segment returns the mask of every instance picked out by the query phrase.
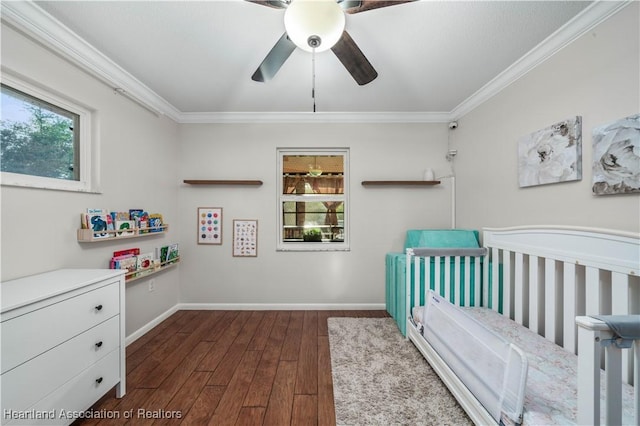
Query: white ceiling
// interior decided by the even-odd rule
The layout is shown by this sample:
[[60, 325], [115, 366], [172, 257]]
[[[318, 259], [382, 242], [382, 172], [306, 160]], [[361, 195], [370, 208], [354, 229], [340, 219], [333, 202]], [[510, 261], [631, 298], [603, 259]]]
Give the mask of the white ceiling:
[[[346, 29], [378, 72], [378, 79], [359, 87], [330, 50], [316, 55], [316, 105], [320, 113], [349, 114], [355, 113], [420, 115], [444, 120], [462, 112], [465, 104], [494, 84], [493, 92], [518, 77], [589, 27], [583, 21], [575, 32], [566, 30], [588, 14], [590, 2], [576, 1], [417, 1], [346, 16]], [[126, 90], [156, 109], [181, 121], [218, 114], [309, 113], [312, 108], [312, 55], [297, 48], [272, 80], [262, 84], [249, 78], [284, 31], [283, 11], [240, 0], [214, 1], [37, 1], [37, 5], [106, 57], [101, 59], [113, 63], [111, 74], [128, 73]], [[92, 52], [88, 58], [98, 58]]]

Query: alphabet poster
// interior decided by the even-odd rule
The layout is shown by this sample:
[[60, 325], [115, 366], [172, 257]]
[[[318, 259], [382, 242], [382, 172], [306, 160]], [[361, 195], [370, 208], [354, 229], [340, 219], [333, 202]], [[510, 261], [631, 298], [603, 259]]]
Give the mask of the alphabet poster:
[[257, 232], [258, 224], [257, 220], [233, 220], [233, 257], [257, 257]]

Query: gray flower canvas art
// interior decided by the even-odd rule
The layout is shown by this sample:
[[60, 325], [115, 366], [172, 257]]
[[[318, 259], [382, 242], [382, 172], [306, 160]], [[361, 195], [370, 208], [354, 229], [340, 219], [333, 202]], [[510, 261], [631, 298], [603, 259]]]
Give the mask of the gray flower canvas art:
[[576, 116], [532, 133], [520, 139], [518, 143], [518, 170], [520, 187], [525, 187], [569, 181], [580, 180], [582, 176], [582, 120], [580, 116]]
[[634, 193], [640, 192], [640, 114], [636, 114], [598, 127], [593, 130], [592, 140], [593, 150], [593, 183], [592, 190], [595, 195]]

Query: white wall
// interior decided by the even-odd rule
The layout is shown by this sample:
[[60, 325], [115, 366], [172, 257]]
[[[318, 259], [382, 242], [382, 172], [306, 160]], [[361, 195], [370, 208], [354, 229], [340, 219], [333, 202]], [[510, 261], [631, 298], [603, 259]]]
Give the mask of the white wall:
[[[384, 253], [401, 250], [407, 228], [447, 228], [450, 224], [450, 189], [448, 181], [433, 187], [363, 188], [361, 180], [421, 179], [424, 168], [433, 167], [438, 175], [448, 174], [446, 124], [179, 124], [153, 115], [30, 40], [2, 26], [2, 65], [96, 110], [99, 120], [102, 194], [88, 194], [7, 187], [1, 187], [2, 281], [62, 267], [105, 267], [113, 250], [135, 246], [147, 251], [170, 242], [180, 242], [183, 259], [179, 267], [154, 276], [157, 291], [149, 293], [145, 279], [127, 285], [127, 334], [134, 332], [179, 302], [213, 304], [378, 304], [384, 303]], [[452, 147], [458, 149], [455, 165], [457, 174], [458, 228], [546, 223], [592, 226], [640, 231], [640, 196], [591, 196], [591, 128], [640, 111], [638, 2], [628, 7], [459, 120], [460, 127], [453, 132]], [[351, 250], [347, 252], [276, 252], [276, 147], [349, 147], [351, 152]], [[583, 117], [583, 181], [520, 189], [517, 182], [517, 140], [522, 136], [576, 114]], [[89, 207], [116, 209], [142, 208], [163, 213], [171, 228], [168, 235], [120, 242], [81, 244], [76, 241], [79, 213]], [[231, 227], [233, 218], [259, 220], [258, 258], [233, 258], [231, 252]], [[198, 206], [224, 208], [223, 246], [196, 245], [196, 210]], [[179, 184], [183, 179], [262, 179], [261, 187], [193, 186]]]
[[[495, 227], [534, 224], [558, 224], [609, 228], [639, 232], [640, 228], [640, 195], [620, 195], [598, 196], [592, 195], [592, 128], [640, 112], [640, 56], [639, 3], [634, 2], [545, 62], [490, 100], [459, 120], [459, 127], [454, 133], [453, 146], [459, 150], [455, 165], [458, 178], [458, 225], [465, 227]], [[522, 188], [518, 187], [517, 152], [517, 140], [523, 136], [562, 120], [577, 115], [582, 116], [583, 154], [583, 176], [581, 181]]]
[[[89, 207], [116, 210], [143, 208], [149, 211], [162, 213], [168, 223], [177, 225], [178, 219], [176, 203], [178, 189], [177, 166], [177, 124], [167, 118], [159, 118], [125, 98], [114, 94], [111, 89], [3, 24], [1, 65], [93, 109], [97, 115], [102, 194], [91, 194], [1, 186], [1, 244], [1, 281], [60, 268], [107, 268], [113, 251], [131, 247], [139, 247], [144, 251], [151, 251], [157, 246], [178, 240], [180, 232], [172, 230], [164, 236], [99, 243], [77, 243], [76, 230], [80, 225], [80, 214]], [[156, 292], [148, 293], [146, 279], [127, 284], [127, 336], [178, 303], [178, 269], [174, 269], [155, 275]]]
[[[288, 304], [384, 304], [385, 252], [402, 251], [406, 229], [414, 228], [448, 228], [450, 224], [450, 191], [448, 185], [409, 188], [405, 187], [372, 188], [361, 186], [361, 180], [383, 180], [422, 179], [424, 168], [433, 167], [439, 175], [447, 173], [449, 166], [445, 159], [448, 126], [441, 124], [243, 124], [208, 125], [180, 125], [181, 179], [259, 179], [265, 181], [261, 187], [227, 186], [183, 186], [180, 191], [179, 211], [184, 259], [180, 268], [182, 301], [191, 303]], [[350, 168], [351, 250], [347, 252], [277, 252], [276, 147], [350, 147]], [[196, 245], [196, 209], [200, 207], [223, 207], [223, 245]], [[259, 231], [257, 258], [233, 258], [232, 247], [232, 219], [257, 219]]]

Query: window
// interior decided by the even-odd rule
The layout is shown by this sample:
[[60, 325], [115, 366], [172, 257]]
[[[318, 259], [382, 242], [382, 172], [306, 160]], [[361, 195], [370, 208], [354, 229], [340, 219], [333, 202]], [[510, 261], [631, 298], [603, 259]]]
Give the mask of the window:
[[349, 250], [348, 229], [348, 149], [314, 150], [278, 149], [280, 179], [278, 187], [279, 225], [278, 250]]
[[79, 191], [91, 191], [91, 113], [86, 109], [19, 79], [3, 74], [3, 82], [1, 86], [0, 157], [0, 167], [3, 185], [26, 186], [51, 189]]

